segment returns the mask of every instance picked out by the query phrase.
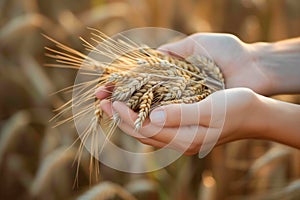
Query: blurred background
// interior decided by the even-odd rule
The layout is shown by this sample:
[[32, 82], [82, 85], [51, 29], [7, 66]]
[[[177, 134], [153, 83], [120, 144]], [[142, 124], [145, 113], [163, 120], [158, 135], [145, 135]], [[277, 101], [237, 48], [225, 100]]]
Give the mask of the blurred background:
[[[247, 140], [230, 143], [216, 148], [205, 158], [200, 160], [197, 156], [188, 157], [184, 156], [166, 168], [151, 173], [139, 174], [123, 173], [100, 164], [100, 175], [98, 181], [89, 182], [89, 154], [84, 152], [80, 165], [78, 183], [74, 185], [76, 167], [73, 163], [78, 145], [71, 146], [77, 136], [72, 123], [53, 128], [49, 120], [54, 114], [53, 110], [70, 98], [70, 93], [50, 94], [73, 84], [77, 71], [45, 67], [44, 64], [54, 62], [45, 56], [45, 46], [53, 47], [52, 43], [46, 40], [40, 33], [48, 35], [80, 51], [85, 52], [78, 37], [89, 38], [89, 31], [86, 27], [96, 28], [109, 35], [135, 27], [154, 26], [170, 28], [188, 34], [199, 32], [225, 32], [235, 34], [245, 42], [271, 41], [300, 36], [300, 1], [294, 0], [143, 0], [20, 0], [0, 0], [0, 199], [75, 199], [81, 197], [85, 199], [128, 199], [163, 200], [242, 199], [300, 199], [300, 151], [286, 146], [261, 140]], [[288, 102], [300, 103], [299, 95], [282, 95], [273, 97]]]

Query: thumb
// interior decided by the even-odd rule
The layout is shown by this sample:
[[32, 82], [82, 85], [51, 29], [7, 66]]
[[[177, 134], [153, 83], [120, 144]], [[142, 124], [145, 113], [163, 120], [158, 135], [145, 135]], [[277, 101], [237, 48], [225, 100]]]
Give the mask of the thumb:
[[205, 103], [205, 101], [200, 101], [202, 102], [191, 104], [172, 104], [158, 108], [154, 110], [150, 113], [150, 119], [153, 124], [161, 126], [174, 127], [192, 125], [199, 125], [208, 126], [210, 121], [210, 107], [209, 103]]
[[204, 47], [199, 41], [195, 39], [196, 37], [195, 35], [191, 35], [181, 40], [171, 43], [160, 46], [157, 50], [161, 51], [170, 55], [171, 55], [184, 58], [197, 54], [198, 55], [208, 55], [208, 54], [207, 50]]
[[184, 58], [189, 56], [193, 54], [194, 50], [194, 44], [193, 40], [189, 37], [187, 37], [183, 39], [176, 42], [171, 43], [160, 46], [157, 50], [161, 51], [170, 55], [171, 55]]

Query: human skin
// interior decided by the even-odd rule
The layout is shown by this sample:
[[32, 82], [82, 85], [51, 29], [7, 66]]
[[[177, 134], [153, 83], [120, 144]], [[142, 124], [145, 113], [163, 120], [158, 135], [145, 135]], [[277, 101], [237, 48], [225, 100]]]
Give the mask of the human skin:
[[[154, 110], [150, 113], [150, 119], [147, 119], [142, 128], [137, 131], [134, 127], [134, 122], [137, 117], [136, 113], [129, 109], [124, 103], [118, 102], [111, 103], [107, 100], [101, 100], [101, 108], [110, 116], [116, 111], [122, 119], [119, 126], [124, 132], [136, 138], [143, 143], [161, 148], [168, 144], [172, 148], [183, 152], [187, 155], [197, 154], [204, 143], [205, 135], [209, 134], [213, 139], [207, 142], [218, 145], [241, 139], [253, 138], [270, 140], [300, 148], [300, 106], [272, 99], [265, 96], [283, 93], [300, 93], [300, 38], [272, 43], [260, 43], [246, 44], [233, 35], [207, 33], [209, 34], [196, 34], [188, 37], [178, 42], [161, 46], [160, 50], [166, 53], [183, 57], [194, 55], [206, 55], [215, 61], [223, 72], [227, 89], [213, 93], [205, 99], [200, 102], [192, 104], [174, 104], [161, 107]], [[102, 87], [97, 90], [96, 95], [99, 99], [105, 99], [109, 94], [105, 90], [112, 90], [112, 87], [106, 88]]]

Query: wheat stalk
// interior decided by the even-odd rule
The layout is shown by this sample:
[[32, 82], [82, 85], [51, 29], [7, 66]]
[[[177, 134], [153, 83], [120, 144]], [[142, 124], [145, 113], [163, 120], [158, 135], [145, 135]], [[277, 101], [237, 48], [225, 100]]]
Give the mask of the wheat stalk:
[[86, 192], [77, 198], [77, 200], [106, 200], [115, 198], [117, 196], [122, 199], [125, 200], [136, 200], [136, 198], [126, 190], [122, 187], [119, 185], [107, 181], [105, 182], [99, 183], [99, 184], [90, 189]]
[[141, 98], [141, 102], [139, 106], [139, 112], [138, 117], [134, 123], [136, 128], [139, 129], [142, 125], [146, 118], [149, 114], [151, 106], [154, 96], [153, 92], [153, 88], [150, 88], [148, 91], [143, 94]]
[[39, 194], [47, 184], [49, 184], [50, 177], [54, 174], [57, 169], [63, 167], [66, 163], [74, 161], [73, 160], [76, 152], [73, 148], [69, 149], [68, 147], [63, 146], [48, 154], [42, 161], [41, 166], [38, 171], [31, 185], [31, 189], [30, 190], [31, 194], [35, 196]]

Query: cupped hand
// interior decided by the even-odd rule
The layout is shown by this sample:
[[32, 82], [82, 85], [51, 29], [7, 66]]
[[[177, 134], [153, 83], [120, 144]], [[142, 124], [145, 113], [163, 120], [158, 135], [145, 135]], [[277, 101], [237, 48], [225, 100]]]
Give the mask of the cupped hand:
[[172, 55], [173, 54], [185, 58], [194, 55], [203, 55], [212, 59], [221, 69], [224, 75], [226, 88], [243, 87], [247, 87], [258, 93], [265, 95], [271, 95], [272, 81], [267, 75], [270, 72], [259, 62], [260, 50], [263, 45], [262, 43], [247, 44], [243, 42], [235, 36], [230, 34], [206, 33], [198, 33], [187, 37], [180, 41], [164, 45], [159, 48], [159, 50]]
[[221, 144], [240, 139], [255, 137], [255, 133], [263, 128], [257, 126], [262, 123], [257, 123], [260, 110], [257, 96], [252, 90], [244, 88], [236, 88], [215, 92], [200, 102], [191, 104], [173, 104], [161, 107], [156, 109], [151, 112], [150, 117], [139, 130], [135, 130], [134, 122], [137, 118], [137, 113], [131, 110], [122, 102], [115, 102], [112, 104], [107, 100], [101, 100], [101, 109], [111, 117], [115, 111], [118, 113], [121, 119], [119, 126], [123, 131], [139, 140], [140, 142], [160, 148], [165, 147], [172, 148], [183, 152], [187, 155], [192, 155], [198, 153], [203, 146], [211, 148], [215, 145]]
[[[200, 102], [192, 104], [174, 104], [161, 107], [154, 110], [150, 113], [150, 118], [145, 121], [143, 126], [138, 130], [135, 129], [134, 122], [137, 118], [137, 114], [128, 108], [124, 103], [118, 102], [112, 103], [106, 100], [102, 100], [101, 107], [109, 116], [113, 116], [113, 112], [117, 112], [121, 119], [119, 126], [124, 132], [136, 138], [143, 143], [161, 148], [166, 146], [181, 151], [189, 155], [198, 153], [203, 146], [207, 146], [208, 149], [215, 145], [221, 144], [240, 139], [256, 137], [258, 132], [263, 129], [257, 121], [260, 112], [257, 92], [268, 95], [270, 82], [265, 75], [266, 71], [262, 68], [256, 60], [256, 50], [253, 45], [244, 43], [234, 36], [229, 34], [197, 33], [177, 42], [161, 46], [159, 50], [172, 55], [176, 55], [184, 58], [193, 55], [203, 55], [208, 57], [215, 61], [220, 68], [224, 75], [225, 79], [226, 88], [233, 88], [215, 92]], [[95, 95], [100, 99], [106, 99], [113, 87], [100, 87]], [[237, 87], [247, 87], [251, 89]]]
[[[111, 94], [113, 86], [100, 87], [96, 93], [97, 98], [101, 99], [101, 108], [111, 117], [114, 112], [118, 112], [122, 120], [119, 126], [126, 133], [138, 139], [143, 143], [158, 147], [170, 147], [184, 152], [189, 155], [198, 153], [204, 147], [208, 145], [208, 149], [214, 146], [236, 140], [250, 138], [266, 139], [290, 145], [299, 148], [299, 117], [300, 109], [298, 105], [278, 101], [262, 96], [289, 92], [294, 93], [299, 91], [298, 66], [299, 40], [293, 40], [285, 41], [275, 44], [260, 43], [246, 44], [233, 35], [228, 34], [198, 33], [177, 42], [162, 46], [158, 49], [168, 54], [180, 56], [185, 58], [194, 55], [204, 55], [214, 60], [224, 74], [226, 89], [212, 94], [200, 102], [192, 104], [176, 104], [164, 106], [153, 110], [150, 114], [150, 118], [146, 120], [143, 127], [137, 130], [133, 127], [137, 114], [120, 102], [114, 102], [113, 106], [108, 100], [103, 100]], [[292, 79], [286, 82], [286, 77]]]

